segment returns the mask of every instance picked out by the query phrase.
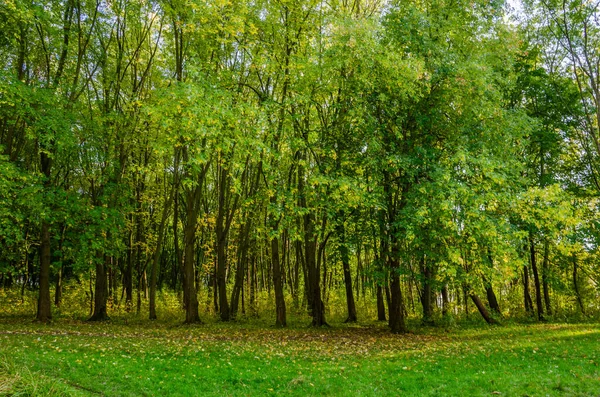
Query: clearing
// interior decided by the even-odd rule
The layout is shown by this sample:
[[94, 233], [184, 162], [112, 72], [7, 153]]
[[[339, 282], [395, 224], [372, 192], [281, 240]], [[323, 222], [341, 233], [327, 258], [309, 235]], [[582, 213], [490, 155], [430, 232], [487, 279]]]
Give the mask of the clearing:
[[342, 325], [324, 329], [295, 328], [277, 329], [241, 322], [186, 326], [146, 321], [96, 324], [63, 320], [47, 325], [28, 322], [24, 318], [2, 319], [0, 326], [0, 395], [104, 395], [108, 396], [275, 395], [349, 395], [372, 396], [394, 395], [421, 396], [600, 396], [600, 324], [514, 324], [497, 327], [471, 325], [448, 329], [416, 327], [414, 333], [406, 335], [391, 335], [382, 324]]

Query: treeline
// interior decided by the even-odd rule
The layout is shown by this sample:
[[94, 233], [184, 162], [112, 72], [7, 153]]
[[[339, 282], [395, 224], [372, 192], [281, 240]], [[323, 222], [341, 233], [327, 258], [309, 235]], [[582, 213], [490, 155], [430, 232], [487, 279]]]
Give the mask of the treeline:
[[265, 0], [57, 0], [47, 1], [7, 0], [0, 5], [0, 229], [0, 286], [38, 289], [37, 320], [50, 321], [53, 305], [60, 306], [64, 281], [93, 277], [93, 320], [108, 319], [107, 302], [124, 299], [129, 308], [149, 299], [149, 318], [157, 318], [156, 289], [180, 290], [187, 323], [200, 321], [198, 291], [207, 291], [221, 320], [228, 321], [239, 315], [241, 303], [252, 308], [259, 290], [273, 291], [277, 326], [286, 326], [288, 304], [306, 306], [315, 327], [326, 324], [325, 298], [328, 288], [345, 291], [349, 322], [358, 320], [355, 300], [359, 294], [375, 294], [379, 320], [387, 320], [393, 333], [406, 331], [407, 299], [420, 301], [423, 323], [433, 323], [438, 306], [444, 316], [455, 314], [455, 302], [471, 300], [488, 323], [502, 318], [501, 296], [521, 290], [522, 311], [543, 320], [557, 311], [595, 311], [598, 297], [598, 195], [600, 95], [598, 5], [574, 0], [529, 2], [513, 15], [503, 1]]

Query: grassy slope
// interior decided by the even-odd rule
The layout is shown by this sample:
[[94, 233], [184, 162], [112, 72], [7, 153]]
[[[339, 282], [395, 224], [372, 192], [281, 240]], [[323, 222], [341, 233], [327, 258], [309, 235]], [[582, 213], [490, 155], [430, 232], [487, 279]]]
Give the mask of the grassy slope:
[[[275, 394], [298, 395], [344, 395], [487, 396], [494, 395], [517, 396], [600, 396], [600, 325], [592, 324], [564, 325], [550, 324], [453, 329], [450, 333], [438, 328], [418, 329], [411, 335], [392, 336], [381, 326], [350, 327], [344, 326], [318, 330], [302, 328], [282, 330], [258, 328], [250, 324], [217, 324], [194, 326], [177, 326], [144, 322], [133, 324], [92, 324], [76, 322], [61, 322], [49, 326], [18, 321], [0, 323], [0, 361], [5, 361], [4, 372], [0, 371], [0, 380], [16, 391], [18, 386], [10, 386], [11, 379], [29, 372], [46, 377], [38, 391], [39, 395], [119, 395], [128, 396], [151, 395], [264, 395]], [[48, 382], [53, 382], [54, 392], [43, 391]]]

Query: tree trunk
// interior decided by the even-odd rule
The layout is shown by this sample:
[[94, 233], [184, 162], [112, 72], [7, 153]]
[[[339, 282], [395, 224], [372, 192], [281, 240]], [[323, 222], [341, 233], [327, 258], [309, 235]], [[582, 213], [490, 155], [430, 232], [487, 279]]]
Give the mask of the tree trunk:
[[216, 274], [217, 274], [217, 265], [216, 260], [213, 265], [211, 274], [210, 275], [210, 283], [211, 289], [209, 289], [209, 296], [211, 295], [210, 291], [212, 290], [213, 307], [214, 313], [219, 313], [218, 290]]
[[42, 322], [46, 322], [50, 321], [52, 317], [51, 310], [50, 285], [50, 266], [51, 258], [50, 235], [50, 226], [48, 222], [42, 220], [40, 246], [40, 265], [39, 288], [38, 306], [36, 320]]
[[216, 273], [217, 286], [219, 301], [219, 312], [221, 321], [230, 321], [230, 310], [228, 302], [226, 283], [226, 266], [227, 224], [227, 211], [226, 207], [227, 171], [220, 163], [217, 167], [218, 179], [218, 209], [215, 229], [216, 235], [217, 268]]
[[[135, 259], [133, 244], [133, 230], [129, 234], [128, 241], [127, 262], [123, 276], [123, 282], [125, 290], [125, 299], [126, 311], [130, 311], [132, 306], [133, 298], [133, 263]], [[129, 220], [132, 221], [132, 219]]]
[[345, 322], [356, 322], [357, 320], [356, 308], [354, 298], [352, 284], [352, 279], [349, 260], [349, 251], [346, 244], [345, 227], [343, 223], [343, 212], [338, 217], [339, 227], [338, 225], [337, 230], [339, 241], [339, 251], [342, 263], [346, 296], [346, 299], [348, 316]]
[[[317, 274], [322, 274], [322, 277], [320, 279], [322, 287], [321, 296], [323, 301], [327, 303], [327, 296], [328, 286], [327, 282], [328, 278], [328, 274], [326, 258], [325, 251], [325, 244], [318, 244], [317, 261]], [[323, 268], [322, 273], [320, 272]]]
[[322, 301], [320, 283], [320, 273], [316, 263], [317, 249], [316, 239], [314, 236], [314, 220], [312, 214], [304, 215], [304, 221], [305, 235], [304, 239], [305, 251], [304, 255], [306, 263], [308, 277], [309, 297], [309, 301], [311, 305], [310, 310], [312, 318], [312, 326], [319, 327], [327, 324], [325, 319], [324, 306]]
[[[501, 316], [501, 312], [497, 298], [494, 292], [491, 280], [489, 280], [483, 275], [483, 281], [486, 292], [488, 303], [491, 309], [496, 315]], [[494, 263], [491, 251], [488, 246], [488, 257], [490, 268], [493, 269], [494, 267]]]
[[433, 277], [433, 272], [431, 268], [427, 265], [425, 261], [424, 255], [421, 259], [421, 273], [422, 277], [421, 288], [420, 300], [422, 305], [423, 312], [422, 323], [424, 325], [434, 325], [433, 314], [432, 291]]
[[490, 281], [484, 276], [483, 277], [483, 282], [486, 293], [487, 301], [488, 299], [488, 304], [492, 312], [499, 316], [501, 316], [501, 312], [497, 298], [492, 285]]
[[116, 296], [115, 288], [116, 288], [114, 281], [114, 270], [111, 268], [109, 268], [107, 273], [108, 285], [108, 294], [109, 304], [115, 305], [116, 299], [115, 301], [114, 296]]
[[491, 283], [486, 283], [485, 286], [486, 294], [488, 302], [490, 308], [496, 315], [500, 316], [501, 312], [497, 298], [492, 286]]
[[535, 245], [532, 232], [531, 231], [529, 235], [530, 255], [530, 261], [533, 272], [534, 278], [534, 282], [536, 294], [536, 303], [538, 314], [538, 320], [543, 322], [544, 318], [544, 312], [542, 300], [541, 285], [538, 271], [537, 266], [536, 254]]
[[389, 308], [389, 324], [392, 333], [406, 333], [407, 329], [405, 323], [403, 307], [403, 299], [400, 284], [400, 278], [398, 274], [399, 264], [396, 259], [391, 259], [391, 271], [390, 278], [391, 276], [390, 290], [391, 298]]
[[585, 315], [585, 309], [581, 293], [579, 288], [578, 277], [578, 267], [577, 258], [576, 254], [573, 254], [573, 274], [572, 272], [573, 280], [573, 284], [576, 297], [579, 306], [582, 314]]
[[320, 280], [320, 276], [316, 261], [317, 250], [312, 231], [312, 219], [306, 219], [313, 217], [310, 215], [305, 215], [305, 257], [309, 282], [309, 293], [311, 306], [312, 326], [319, 327], [327, 324], [325, 319], [324, 308], [321, 295]]
[[56, 307], [60, 307], [62, 299], [63, 277], [63, 266], [62, 264], [58, 271], [56, 278], [55, 298], [54, 302]]
[[551, 301], [550, 301], [548, 280], [549, 274], [549, 244], [548, 240], [544, 240], [544, 253], [542, 265], [542, 284], [545, 304], [548, 315], [551, 316], [552, 314]]
[[[174, 257], [174, 264], [171, 269], [171, 290], [178, 290], [178, 278], [183, 268], [183, 257], [181, 251], [179, 240], [179, 230], [178, 226], [179, 220], [179, 194], [177, 188], [177, 180], [173, 183], [175, 184], [174, 189], [175, 189], [173, 201], [173, 218], [172, 227], [173, 231]], [[184, 297], [184, 303], [186, 300], [184, 295]]]
[[389, 324], [392, 333], [404, 333], [408, 331], [405, 324], [403, 299], [400, 282], [400, 254], [398, 237], [401, 231], [398, 226], [397, 218], [398, 214], [406, 205], [406, 195], [409, 188], [409, 184], [402, 184], [399, 195], [392, 191], [392, 178], [387, 170], [383, 174], [384, 178], [383, 185], [386, 202], [386, 209], [385, 215], [380, 222], [381, 232], [382, 236], [389, 245], [389, 250], [386, 249], [387, 257], [382, 255], [382, 259], [385, 258], [388, 266], [390, 281], [390, 300], [388, 309], [389, 311]]
[[107, 270], [109, 258], [100, 253], [96, 266], [96, 277], [94, 289], [94, 310], [92, 316], [88, 321], [104, 321], [109, 319], [107, 312], [108, 289]]
[[[305, 194], [304, 171], [303, 165], [299, 163], [297, 173], [298, 181], [299, 205], [307, 211], [303, 216], [304, 236], [304, 261], [309, 282], [305, 282], [305, 288], [307, 288], [307, 299], [312, 319], [312, 326], [319, 327], [327, 325], [325, 318], [324, 305], [321, 297], [320, 278], [319, 270], [316, 262], [317, 250], [317, 238], [315, 234], [314, 217], [312, 211], [308, 208]], [[300, 160], [305, 160], [307, 156], [303, 153]]]
[[94, 288], [93, 283], [94, 285], [94, 279], [92, 275], [92, 271], [90, 269], [89, 290], [89, 294], [90, 298], [89, 305], [89, 313], [90, 317], [93, 313], [94, 309]]
[[465, 318], [468, 319], [469, 317], [468, 297], [468, 292], [466, 287], [464, 285], [462, 288], [463, 298], [463, 302], [465, 314]]
[[450, 305], [448, 289], [448, 285], [444, 284], [442, 288], [442, 302], [443, 300], [442, 316], [446, 317], [449, 313]]
[[360, 298], [360, 284], [361, 278], [360, 278], [362, 271], [362, 241], [359, 241], [358, 245], [357, 246], [357, 260], [356, 275], [355, 279], [356, 299], [359, 300]]
[[240, 228], [240, 245], [238, 251], [238, 258], [234, 284], [231, 297], [231, 304], [230, 311], [232, 317], [235, 317], [238, 311], [240, 295], [243, 291], [244, 277], [246, 273], [248, 257], [250, 222], [248, 219]]
[[383, 289], [381, 285], [377, 284], [376, 288], [377, 300], [377, 305], [378, 321], [386, 321], [386, 313], [384, 299], [383, 293]]
[[481, 315], [487, 323], [491, 325], [495, 324], [497, 325], [500, 323], [492, 317], [490, 315], [478, 296], [474, 293], [470, 291], [469, 295], [479, 311]]
[[295, 256], [294, 267], [294, 277], [293, 282], [294, 286], [293, 291], [293, 298], [294, 306], [296, 309], [300, 307], [299, 296], [300, 276], [301, 268], [304, 268], [301, 265], [301, 242], [297, 241], [294, 245]]
[[273, 271], [273, 279], [275, 295], [276, 311], [276, 327], [284, 327], [287, 325], [286, 316], [286, 308], [283, 291], [283, 287], [281, 273], [281, 267], [279, 255], [279, 240], [276, 236], [271, 241], [271, 256]]
[[[136, 307], [136, 314], [139, 314], [141, 311], [142, 289], [143, 291], [144, 297], [146, 297], [145, 286], [144, 278], [147, 265], [147, 258], [143, 258], [141, 246], [144, 242], [145, 237], [144, 230], [144, 226], [141, 214], [136, 215], [137, 220], [137, 224], [136, 239], [137, 246], [135, 251], [136, 253], [137, 282]], [[142, 265], [143, 259], [145, 263]]]
[[523, 266], [523, 278], [524, 296], [524, 300], [526, 312], [527, 314], [531, 315], [533, 311], [533, 303], [530, 295], [529, 288], [529, 271], [527, 266]]
[[391, 250], [388, 260], [388, 265], [390, 281], [390, 286], [389, 290], [390, 296], [388, 309], [389, 313], [389, 325], [392, 333], [404, 333], [408, 332], [405, 322], [403, 298], [401, 289], [399, 272], [400, 270], [398, 240], [396, 230], [392, 230], [390, 237], [389, 235]]
[[255, 302], [256, 289], [257, 281], [256, 258], [256, 254], [253, 254], [250, 262], [249, 271], [249, 305], [252, 316], [257, 314]]
[[160, 259], [162, 251], [163, 241], [169, 213], [169, 208], [172, 202], [174, 192], [172, 192], [171, 196], [164, 205], [159, 226], [157, 240], [152, 262], [149, 290], [149, 319], [152, 320], [157, 319], [156, 308], [156, 294], [158, 274], [159, 273]]
[[389, 261], [390, 277], [390, 290], [389, 317], [389, 324], [392, 333], [404, 333], [408, 332], [405, 322], [403, 298], [400, 283], [399, 269], [400, 270], [398, 246], [399, 243], [396, 237], [396, 233], [392, 233], [391, 238], [391, 249]]
[[[197, 221], [197, 213], [196, 209], [199, 204], [197, 201], [197, 195], [191, 192], [187, 193], [186, 223], [184, 229], [184, 247], [183, 270], [184, 303], [186, 314], [185, 322], [187, 324], [200, 322], [198, 310], [198, 305], [197, 292], [195, 284], [195, 236]], [[199, 185], [194, 189], [200, 189]]]
[[[50, 223], [42, 219], [39, 251], [40, 263], [39, 288], [38, 305], [36, 319], [37, 321], [46, 322], [50, 321], [52, 317], [51, 310], [50, 285], [51, 246], [50, 227]], [[50, 176], [51, 178], [52, 158], [43, 150], [40, 154], [40, 160], [41, 170], [44, 176], [44, 188], [49, 189], [51, 185]]]
[[[216, 274], [217, 288], [219, 300], [219, 312], [221, 321], [230, 321], [230, 312], [227, 295], [226, 280], [226, 254], [225, 250], [226, 242], [227, 241], [224, 235], [221, 235], [217, 242], [217, 267]], [[220, 231], [217, 231], [218, 236]]]

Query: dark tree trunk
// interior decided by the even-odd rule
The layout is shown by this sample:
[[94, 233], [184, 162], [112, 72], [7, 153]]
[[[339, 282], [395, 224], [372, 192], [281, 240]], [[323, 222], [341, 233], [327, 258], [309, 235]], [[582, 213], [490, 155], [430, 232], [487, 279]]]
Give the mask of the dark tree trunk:
[[444, 284], [442, 288], [442, 299], [443, 303], [442, 314], [445, 318], [449, 313], [450, 305], [448, 289], [448, 285]]
[[422, 306], [423, 311], [422, 324], [427, 325], [434, 325], [433, 314], [432, 289], [433, 279], [433, 272], [426, 262], [424, 256], [421, 259], [421, 272], [422, 278], [420, 299]]
[[[191, 192], [187, 193], [186, 223], [184, 229], [184, 244], [183, 275], [184, 303], [186, 314], [185, 323], [189, 324], [192, 323], [200, 322], [198, 306], [197, 292], [195, 282], [195, 236], [197, 221], [197, 217], [198, 195]], [[200, 184], [194, 190], [200, 189]]]
[[230, 309], [232, 317], [235, 317], [238, 311], [240, 296], [243, 291], [244, 277], [246, 273], [248, 257], [250, 222], [248, 219], [240, 228], [240, 242], [238, 258], [234, 284], [231, 297], [231, 305]]
[[304, 256], [306, 264], [308, 277], [310, 312], [312, 319], [312, 325], [316, 327], [327, 325], [325, 318], [324, 307], [321, 295], [320, 280], [320, 273], [316, 262], [317, 248], [316, 238], [314, 235], [314, 220], [312, 214], [308, 214], [304, 216], [305, 237], [304, 238], [305, 252]]
[[573, 274], [572, 272], [573, 280], [573, 285], [577, 301], [582, 314], [584, 315], [586, 314], [581, 292], [580, 291], [578, 279], [578, 267], [577, 258], [576, 254], [573, 254]]
[[388, 254], [385, 258], [389, 272], [390, 282], [390, 300], [388, 309], [389, 311], [389, 325], [392, 333], [404, 333], [408, 331], [405, 323], [403, 297], [400, 282], [400, 262], [399, 235], [401, 231], [397, 225], [398, 221], [397, 217], [399, 212], [403, 209], [406, 204], [406, 194], [409, 188], [409, 184], [403, 184], [399, 195], [392, 191], [392, 178], [388, 171], [384, 171], [383, 175], [384, 177], [383, 185], [386, 202], [386, 209], [385, 216], [380, 223], [381, 233], [387, 244], [389, 244], [389, 250], [385, 250]]
[[90, 269], [89, 294], [90, 299], [89, 304], [89, 313], [90, 317], [93, 313], [94, 309], [94, 279], [92, 275], [92, 271]]
[[113, 297], [116, 295], [115, 289], [116, 287], [114, 281], [114, 272], [112, 268], [109, 268], [107, 274], [108, 281], [108, 285], [109, 303], [113, 303], [111, 304], [114, 305], [116, 301]]
[[386, 312], [384, 300], [383, 289], [381, 285], [377, 284], [376, 288], [377, 300], [377, 305], [378, 321], [386, 321]]
[[544, 312], [542, 300], [541, 286], [540, 279], [537, 267], [536, 251], [535, 247], [535, 243], [533, 238], [533, 234], [530, 232], [529, 236], [530, 254], [530, 261], [534, 277], [534, 282], [536, 294], [536, 303], [538, 315], [538, 320], [543, 322], [544, 318]]
[[501, 315], [501, 312], [497, 298], [492, 286], [491, 283], [483, 281], [485, 282], [486, 297], [487, 296], [488, 303], [492, 312], [499, 316]]
[[348, 316], [345, 322], [357, 322], [357, 317], [356, 308], [353, 294], [352, 283], [352, 278], [350, 270], [348, 247], [346, 246], [345, 235], [345, 229], [343, 224], [338, 228], [338, 232], [340, 240], [339, 249], [343, 267], [344, 281], [345, 287]]
[[400, 270], [398, 246], [399, 243], [396, 237], [396, 233], [392, 233], [391, 240], [391, 249], [389, 262], [390, 276], [390, 290], [389, 317], [389, 324], [392, 333], [404, 333], [408, 332], [405, 322], [403, 298], [401, 289], [399, 272]]
[[[181, 272], [182, 274], [183, 264], [183, 257], [181, 251], [179, 239], [179, 230], [178, 226], [179, 220], [179, 193], [176, 189], [174, 195], [173, 212], [173, 223], [172, 221], [174, 253], [173, 264], [171, 271], [171, 290], [178, 290], [178, 279]], [[177, 187], [177, 181], [175, 181], [175, 190]], [[184, 295], [184, 297], [184, 303], [186, 300]]]
[[549, 244], [548, 240], [545, 240], [544, 245], [544, 250], [542, 266], [542, 284], [545, 304], [548, 315], [551, 316], [552, 314], [551, 301], [550, 301], [548, 280], [549, 274]]
[[389, 308], [389, 324], [392, 333], [406, 333], [407, 329], [405, 323], [403, 307], [403, 302], [402, 292], [400, 286], [400, 278], [398, 274], [399, 265], [397, 261], [392, 259], [390, 268], [391, 272], [390, 276], [391, 280], [390, 287], [390, 292], [391, 298]]
[[356, 298], [358, 301], [360, 298], [360, 283], [361, 279], [360, 278], [362, 271], [362, 243], [360, 240], [357, 245], [357, 262], [355, 282]]
[[327, 295], [328, 287], [328, 282], [327, 284], [328, 276], [327, 265], [325, 251], [325, 244], [319, 244], [319, 247], [317, 255], [317, 270], [318, 274], [321, 274], [321, 268], [322, 270], [322, 284], [321, 282], [322, 288], [321, 295], [324, 302], [327, 302], [328, 293]]
[[226, 278], [226, 254], [225, 250], [226, 240], [223, 235], [222, 238], [217, 241], [217, 266], [216, 275], [217, 287], [219, 302], [219, 313], [221, 321], [230, 321], [230, 310], [227, 297]]
[[308, 266], [305, 255], [306, 253], [306, 246], [303, 247], [301, 242], [298, 242], [297, 249], [299, 250], [301, 259], [304, 281], [304, 294], [306, 302], [306, 307], [308, 312], [312, 317], [313, 304], [312, 299], [313, 301], [312, 286], [312, 280], [309, 276]]
[[50, 321], [52, 317], [51, 310], [50, 283], [50, 267], [51, 257], [50, 234], [50, 226], [48, 222], [42, 220], [40, 244], [40, 265], [39, 288], [38, 306], [36, 320], [42, 322], [46, 322]]
[[[129, 232], [128, 242], [127, 261], [123, 277], [123, 281], [125, 292], [125, 297], [126, 311], [130, 311], [132, 306], [133, 298], [133, 263], [135, 260], [134, 255], [135, 257], [134, 251], [133, 232]], [[132, 219], [129, 220], [132, 221]]]
[[118, 295], [117, 297], [118, 292], [117, 271], [119, 258], [115, 258], [115, 267], [109, 269], [108, 278], [109, 276], [109, 281], [112, 280], [112, 283], [113, 289], [111, 293], [109, 289], [109, 299], [112, 299], [113, 304], [118, 304]]
[[230, 321], [230, 310], [227, 297], [226, 278], [226, 255], [227, 235], [228, 231], [227, 222], [228, 213], [226, 207], [227, 202], [226, 191], [228, 186], [227, 179], [228, 174], [226, 168], [219, 164], [217, 168], [218, 174], [218, 208], [215, 231], [216, 233], [217, 268], [216, 272], [217, 286], [219, 301], [219, 312], [221, 321]]
[[523, 269], [523, 278], [524, 296], [524, 300], [526, 312], [527, 314], [531, 315], [533, 311], [533, 303], [531, 298], [529, 288], [530, 290], [529, 283], [529, 273], [528, 266], [524, 266]]
[[136, 253], [137, 286], [136, 303], [136, 314], [139, 314], [141, 311], [142, 290], [145, 299], [147, 297], [146, 288], [145, 276], [147, 265], [147, 259], [142, 255], [142, 251], [141, 244], [144, 244], [145, 240], [144, 225], [143, 220], [141, 214], [136, 214], [137, 221], [137, 225], [136, 240], [137, 246], [135, 251]]
[[[298, 205], [308, 211], [303, 215], [304, 237], [304, 262], [308, 279], [304, 286], [307, 290], [307, 299], [312, 319], [312, 326], [319, 327], [326, 325], [324, 305], [321, 297], [320, 276], [319, 270], [317, 264], [317, 238], [315, 234], [314, 217], [313, 213], [308, 208], [305, 194], [304, 169], [303, 165], [299, 164], [297, 173], [298, 185], [298, 190], [300, 197]], [[307, 155], [301, 154], [301, 160], [305, 160]]]
[[219, 313], [218, 289], [217, 282], [216, 273], [217, 275], [217, 264], [215, 260], [210, 277], [210, 283], [209, 296], [211, 295], [210, 291], [212, 291], [213, 305], [214, 314], [215, 313]]
[[468, 296], [468, 291], [466, 287], [464, 285], [462, 288], [463, 298], [463, 302], [465, 314], [465, 318], [469, 318]]
[[469, 295], [479, 311], [481, 315], [487, 323], [491, 325], [494, 324], [500, 324], [497, 320], [490, 316], [489, 312], [487, 310], [480, 299], [475, 293], [471, 292], [470, 291]]
[[96, 277], [94, 289], [94, 310], [92, 316], [88, 321], [104, 321], [109, 319], [107, 312], [108, 289], [107, 270], [109, 258], [104, 256], [103, 254], [99, 254], [98, 262], [96, 264]]
[[286, 316], [286, 308], [283, 291], [283, 286], [281, 274], [281, 267], [279, 253], [279, 240], [277, 237], [273, 237], [271, 241], [271, 257], [273, 272], [273, 281], [275, 294], [276, 312], [276, 326], [280, 327], [284, 327], [287, 325]]
[[[489, 280], [483, 275], [483, 281], [486, 292], [488, 303], [491, 309], [496, 315], [501, 316], [501, 312], [500, 308], [495, 292], [494, 292], [491, 280]], [[493, 269], [494, 267], [494, 263], [491, 251], [488, 246], [488, 257], [490, 268]]]
[[297, 241], [294, 245], [295, 256], [294, 267], [294, 274], [293, 285], [294, 285], [292, 297], [293, 297], [294, 306], [296, 309], [300, 307], [299, 296], [300, 276], [301, 268], [304, 268], [301, 264], [301, 242]]
[[386, 284], [384, 288], [385, 297], [386, 299], [386, 303], [388, 307], [388, 309], [391, 304], [391, 297], [389, 284], [389, 280], [386, 280]]
[[[46, 221], [42, 219], [40, 238], [40, 247], [39, 251], [40, 263], [39, 288], [38, 304], [36, 320], [42, 322], [46, 322], [50, 321], [52, 317], [51, 310], [50, 283], [51, 247], [50, 224]], [[43, 150], [40, 154], [40, 160], [41, 170], [44, 176], [44, 188], [49, 189], [51, 185], [50, 176], [51, 178], [52, 158]]]
[[156, 297], [157, 281], [160, 270], [160, 261], [165, 231], [167, 224], [169, 212], [169, 208], [172, 202], [174, 192], [172, 192], [168, 200], [166, 201], [162, 210], [161, 220], [158, 229], [158, 233], [156, 245], [152, 261], [149, 290], [149, 319], [152, 320], [157, 319], [156, 308]]
[[257, 311], [256, 310], [255, 298], [256, 292], [257, 279], [256, 260], [256, 254], [253, 254], [250, 262], [249, 273], [249, 304], [252, 315], [256, 315]]
[[61, 265], [56, 276], [56, 281], [55, 296], [54, 303], [56, 307], [60, 307], [60, 306], [62, 299], [63, 277], [63, 267], [65, 267]]
[[320, 280], [320, 275], [316, 260], [317, 251], [316, 242], [313, 235], [312, 217], [310, 214], [305, 216], [305, 258], [309, 282], [309, 301], [311, 305], [310, 309], [312, 318], [312, 325], [316, 327], [327, 325], [325, 318], [324, 307], [321, 295]]

